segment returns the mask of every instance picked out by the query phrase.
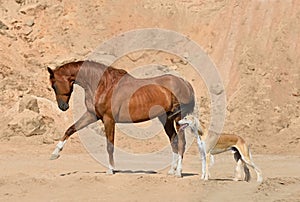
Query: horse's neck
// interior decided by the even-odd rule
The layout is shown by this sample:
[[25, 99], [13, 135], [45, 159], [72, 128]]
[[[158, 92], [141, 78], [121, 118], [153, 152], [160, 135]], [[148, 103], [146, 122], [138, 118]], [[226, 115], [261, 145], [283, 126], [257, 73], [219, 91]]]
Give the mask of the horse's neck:
[[86, 64], [88, 65], [83, 64], [78, 70], [76, 74], [76, 84], [80, 85], [82, 88], [87, 89], [94, 91], [96, 90], [100, 80], [103, 73], [104, 72], [102, 68], [98, 68], [91, 65]]
[[124, 70], [120, 69], [115, 69], [111, 67], [108, 67], [103, 64], [91, 62], [85, 62], [78, 67], [73, 70], [76, 74], [76, 80], [75, 82], [86, 90], [90, 92], [94, 92], [98, 89], [100, 81], [106, 88], [106, 84], [108, 86], [113, 85], [113, 83], [117, 83], [122, 77], [128, 73]]

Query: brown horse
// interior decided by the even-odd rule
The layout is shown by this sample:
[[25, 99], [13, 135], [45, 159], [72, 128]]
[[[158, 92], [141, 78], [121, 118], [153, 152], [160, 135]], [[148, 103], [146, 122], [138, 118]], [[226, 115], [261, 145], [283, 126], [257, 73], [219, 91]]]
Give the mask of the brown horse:
[[169, 173], [177, 176], [181, 176], [182, 165], [182, 160], [185, 148], [185, 141], [184, 130], [177, 134], [174, 125], [175, 120], [177, 130], [179, 128], [178, 121], [187, 114], [192, 112], [195, 104], [194, 93], [193, 89], [188, 82], [178, 77], [171, 75], [165, 75], [151, 78], [139, 79], [132, 76], [124, 70], [106, 66], [99, 63], [88, 61], [82, 61], [78, 62], [74, 62], [63, 65], [53, 70], [48, 67], [51, 85], [55, 92], [58, 106], [63, 112], [69, 108], [69, 100], [73, 89], [73, 85], [77, 84], [85, 90], [85, 103], [87, 110], [77, 122], [68, 128], [64, 135], [59, 142], [52, 154], [51, 159], [57, 159], [67, 139], [75, 132], [100, 119], [104, 124], [105, 132], [107, 140], [107, 151], [109, 155], [109, 168], [108, 173], [113, 174], [114, 162], [113, 158], [114, 144], [115, 123], [132, 123], [145, 121], [157, 117], [164, 126], [165, 131], [169, 138], [172, 147], [173, 155], [173, 161]]

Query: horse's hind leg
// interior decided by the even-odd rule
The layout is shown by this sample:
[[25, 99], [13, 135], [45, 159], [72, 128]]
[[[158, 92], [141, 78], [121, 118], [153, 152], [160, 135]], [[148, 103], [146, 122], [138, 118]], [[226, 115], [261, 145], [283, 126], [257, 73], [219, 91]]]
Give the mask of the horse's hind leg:
[[[175, 119], [176, 125], [176, 126], [178, 133], [177, 132], [178, 140], [178, 162], [176, 171], [175, 175], [178, 177], [182, 177], [182, 163], [183, 157], [185, 150], [186, 141], [185, 138], [185, 134], [184, 130], [179, 130], [180, 126]], [[179, 122], [179, 118], [180, 118], [179, 116], [178, 120]]]
[[165, 117], [159, 117], [159, 119], [164, 126], [165, 131], [169, 138], [172, 149], [173, 159], [172, 157], [171, 167], [169, 171], [168, 172], [169, 175], [175, 175], [176, 170], [178, 161], [178, 137], [177, 137], [175, 129], [173, 124], [173, 120], [169, 119], [166, 119], [166, 121], [164, 124]]
[[53, 160], [59, 158], [59, 152], [62, 151], [63, 148], [67, 140], [72, 134], [90, 124], [97, 121], [97, 120], [96, 116], [92, 113], [88, 111], [87, 112], [82, 115], [82, 116], [78, 121], [68, 128], [64, 135], [60, 140], [56, 146], [55, 150], [52, 153], [50, 160]]

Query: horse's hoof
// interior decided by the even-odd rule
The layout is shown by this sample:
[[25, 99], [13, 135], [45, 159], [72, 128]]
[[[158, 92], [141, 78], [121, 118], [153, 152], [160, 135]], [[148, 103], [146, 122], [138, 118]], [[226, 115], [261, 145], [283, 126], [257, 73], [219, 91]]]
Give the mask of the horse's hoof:
[[54, 160], [59, 158], [61, 156], [58, 154], [52, 154], [50, 158], [50, 160]]
[[168, 175], [175, 175], [175, 170], [172, 169], [168, 171]]
[[260, 176], [257, 180], [258, 183], [262, 183], [263, 182], [263, 178], [261, 177]]
[[181, 173], [177, 173], [174, 175], [178, 178], [182, 178], [182, 174]]
[[114, 170], [110, 169], [109, 168], [106, 172], [107, 175], [113, 175], [114, 174]]

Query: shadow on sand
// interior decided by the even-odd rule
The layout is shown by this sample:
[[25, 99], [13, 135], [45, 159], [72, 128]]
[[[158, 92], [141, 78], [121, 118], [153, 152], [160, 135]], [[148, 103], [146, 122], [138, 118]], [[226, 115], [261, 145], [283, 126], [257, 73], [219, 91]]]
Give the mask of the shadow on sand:
[[[155, 174], [159, 174], [158, 172], [151, 170], [114, 170], [115, 174], [119, 173], [126, 174], [148, 174], [152, 175]], [[79, 171], [70, 171], [72, 172], [68, 172], [59, 174], [59, 176], [65, 176], [74, 175], [79, 173]], [[189, 177], [200, 175], [196, 173], [182, 173], [182, 178]], [[86, 173], [91, 174], [89, 173], [100, 174], [106, 174], [106, 172], [104, 171], [84, 171], [80, 173]], [[211, 180], [220, 181], [231, 181], [233, 180], [227, 179], [213, 179]]]

